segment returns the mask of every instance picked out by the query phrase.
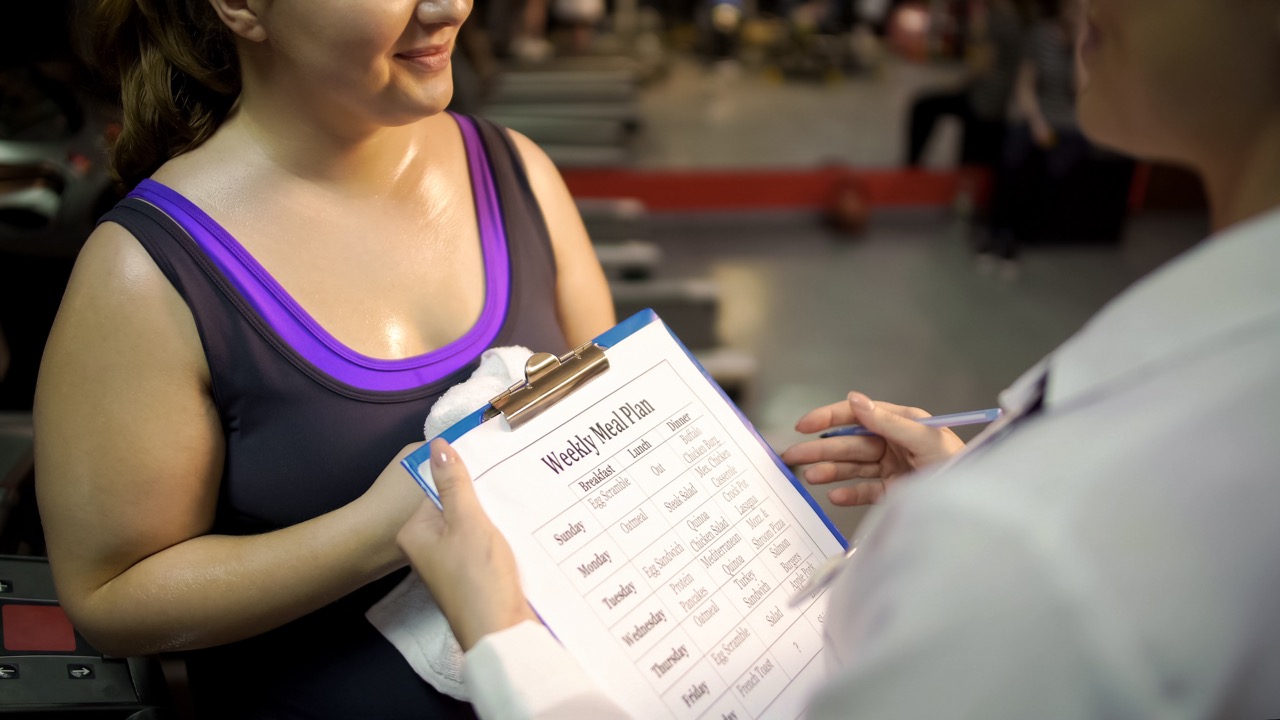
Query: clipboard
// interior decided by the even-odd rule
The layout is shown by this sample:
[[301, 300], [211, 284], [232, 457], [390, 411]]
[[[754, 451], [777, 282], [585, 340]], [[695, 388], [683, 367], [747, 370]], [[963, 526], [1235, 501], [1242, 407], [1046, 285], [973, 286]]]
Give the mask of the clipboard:
[[[826, 589], [817, 589], [802, 604], [787, 603], [828, 556], [842, 552], [848, 542], [735, 404], [657, 314], [645, 309], [563, 356], [536, 354], [526, 363], [525, 378], [441, 433], [471, 470], [481, 502], [514, 548], [529, 601], [544, 623], [606, 691], [637, 717], [708, 718], [796, 718], [825, 676], [821, 654]], [[401, 462], [438, 506], [439, 498], [430, 477], [427, 444]]]

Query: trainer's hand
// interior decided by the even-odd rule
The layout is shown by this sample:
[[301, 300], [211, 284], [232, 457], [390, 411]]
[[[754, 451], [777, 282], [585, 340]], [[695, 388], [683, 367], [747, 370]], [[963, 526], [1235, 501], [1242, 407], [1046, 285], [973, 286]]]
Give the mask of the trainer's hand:
[[438, 509], [428, 498], [397, 533], [397, 543], [431, 591], [449, 622], [455, 636], [464, 651], [470, 650], [483, 636], [536, 617], [524, 597], [514, 556], [509, 545], [481, 507], [468, 471], [448, 443], [439, 438], [431, 442], [430, 467], [444, 510]]
[[859, 424], [874, 432], [876, 436], [841, 436], [798, 443], [784, 451], [780, 457], [789, 465], [814, 464], [803, 472], [804, 479], [811, 484], [824, 484], [853, 479], [864, 481], [853, 485], [834, 488], [827, 495], [834, 505], [848, 506], [872, 504], [880, 499], [892, 481], [915, 470], [949, 458], [964, 447], [964, 443], [951, 429], [931, 428], [915, 421], [931, 415], [921, 409], [873, 401], [859, 392], [850, 392], [845, 402], [819, 407], [809, 412], [799, 420], [795, 430], [805, 433], [815, 433], [846, 425]]

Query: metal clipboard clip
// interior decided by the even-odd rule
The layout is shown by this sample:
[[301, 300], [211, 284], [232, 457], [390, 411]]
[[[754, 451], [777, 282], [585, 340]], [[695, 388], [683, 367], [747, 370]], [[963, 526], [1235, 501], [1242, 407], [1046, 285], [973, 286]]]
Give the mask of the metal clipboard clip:
[[491, 405], [483, 414], [484, 422], [503, 414], [512, 430], [518, 428], [608, 369], [609, 363], [603, 349], [592, 341], [560, 357], [547, 353], [535, 353], [525, 363], [525, 381], [518, 382], [491, 400]]

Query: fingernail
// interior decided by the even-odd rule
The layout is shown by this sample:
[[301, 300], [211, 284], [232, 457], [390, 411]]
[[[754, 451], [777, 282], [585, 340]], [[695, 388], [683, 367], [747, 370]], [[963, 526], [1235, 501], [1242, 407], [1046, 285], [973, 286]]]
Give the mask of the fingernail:
[[868, 411], [873, 410], [875, 406], [873, 402], [866, 396], [860, 393], [855, 392], [851, 392], [848, 397], [849, 401], [855, 408]]
[[431, 463], [433, 468], [441, 468], [456, 462], [457, 456], [448, 443], [442, 439], [438, 439], [432, 442]]

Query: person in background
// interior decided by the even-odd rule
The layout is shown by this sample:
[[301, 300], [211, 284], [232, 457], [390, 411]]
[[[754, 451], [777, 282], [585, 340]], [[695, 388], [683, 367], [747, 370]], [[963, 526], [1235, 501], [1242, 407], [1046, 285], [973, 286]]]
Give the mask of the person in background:
[[[830, 492], [837, 505], [882, 501], [832, 586], [824, 626], [829, 679], [810, 702], [806, 718], [910, 720], [941, 715], [966, 720], [1181, 718], [1227, 720], [1280, 717], [1280, 532], [1274, 409], [1280, 402], [1280, 242], [1280, 5], [1273, 0], [1092, 0], [1075, 43], [1081, 69], [1078, 118], [1092, 140], [1142, 157], [1190, 165], [1200, 172], [1211, 197], [1213, 235], [1107, 304], [1083, 329], [1001, 394], [1005, 417], [966, 447], [953, 433], [913, 422], [928, 413], [855, 394], [803, 416], [796, 429], [807, 434], [850, 423], [864, 424], [879, 437], [837, 437], [800, 443], [782, 455], [814, 484], [853, 481]], [[444, 441], [433, 442], [432, 464], [444, 511], [424, 501], [397, 539], [437, 598], [468, 655], [465, 672], [483, 718], [618, 717], [623, 716], [528, 611], [507, 542], [488, 520], [462, 464]]]
[[1091, 146], [1079, 127], [1076, 111], [1076, 79], [1074, 44], [1080, 17], [1080, 0], [1042, 0], [1042, 14], [1029, 31], [1025, 55], [1017, 71], [1015, 98], [1019, 119], [1007, 135], [995, 172], [987, 234], [979, 246], [979, 262], [982, 269], [998, 264], [1007, 277], [1016, 277], [1020, 236], [1026, 233], [1031, 214], [1041, 199], [1055, 190], [1064, 179], [1084, 162]]
[[422, 495], [396, 462], [422, 438], [422, 422], [438, 396], [471, 373], [485, 348], [515, 344], [562, 353], [614, 324], [608, 287], [576, 208], [550, 159], [526, 138], [475, 118], [441, 112], [451, 99], [450, 55], [470, 0], [357, 2], [346, 0], [111, 0], [85, 5], [75, 24], [86, 32], [93, 63], [119, 82], [125, 123], [112, 152], [114, 169], [132, 191], [93, 231], [78, 257], [42, 360], [34, 409], [36, 490], [58, 597], [77, 630], [98, 650], [116, 657], [175, 652], [185, 659], [196, 714], [211, 718], [470, 718], [472, 707], [434, 690], [363, 615], [408, 573], [394, 538]]
[[1014, 0], [990, 0], [977, 10], [970, 29], [971, 36], [966, 45], [966, 69], [958, 88], [927, 93], [913, 100], [909, 113], [906, 166], [910, 168], [919, 167], [929, 140], [939, 120], [945, 116], [955, 117], [961, 123], [962, 133], [959, 164], [994, 168], [1000, 158], [1014, 82], [1023, 53], [1026, 20], [1025, 13]]

